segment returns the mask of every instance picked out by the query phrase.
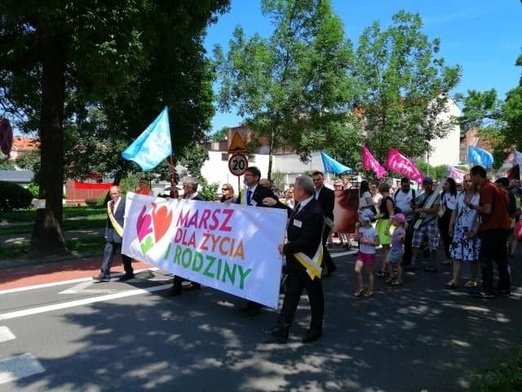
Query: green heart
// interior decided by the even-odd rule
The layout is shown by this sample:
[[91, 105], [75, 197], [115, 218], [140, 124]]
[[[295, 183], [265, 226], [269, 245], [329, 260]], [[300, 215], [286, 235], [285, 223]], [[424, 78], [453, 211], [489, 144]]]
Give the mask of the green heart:
[[143, 242], [140, 245], [142, 252], [145, 253], [154, 246], [154, 244], [152, 240], [152, 236], [147, 236]]

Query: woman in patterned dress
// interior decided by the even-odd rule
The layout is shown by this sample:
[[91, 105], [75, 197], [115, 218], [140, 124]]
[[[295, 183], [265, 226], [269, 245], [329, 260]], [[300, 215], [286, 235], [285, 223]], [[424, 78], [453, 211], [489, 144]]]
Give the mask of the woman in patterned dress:
[[458, 195], [456, 207], [452, 213], [449, 230], [453, 238], [450, 248], [450, 253], [453, 260], [453, 278], [446, 284], [447, 288], [454, 289], [458, 287], [458, 281], [461, 270], [462, 262], [469, 262], [470, 268], [470, 280], [463, 286], [469, 288], [474, 288], [478, 286], [478, 274], [479, 268], [478, 257], [480, 246], [480, 241], [477, 234], [480, 224], [480, 220], [477, 211], [469, 208], [468, 205], [478, 205], [480, 197], [472, 182], [470, 175], [464, 176], [464, 191]]

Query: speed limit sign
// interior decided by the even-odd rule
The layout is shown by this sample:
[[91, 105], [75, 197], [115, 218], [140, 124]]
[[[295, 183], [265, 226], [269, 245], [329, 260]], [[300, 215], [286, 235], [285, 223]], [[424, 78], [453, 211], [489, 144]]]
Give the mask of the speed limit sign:
[[240, 176], [244, 174], [248, 166], [248, 162], [247, 158], [244, 154], [236, 153], [238, 154], [233, 154], [229, 159], [228, 164], [229, 170], [232, 174], [236, 176]]

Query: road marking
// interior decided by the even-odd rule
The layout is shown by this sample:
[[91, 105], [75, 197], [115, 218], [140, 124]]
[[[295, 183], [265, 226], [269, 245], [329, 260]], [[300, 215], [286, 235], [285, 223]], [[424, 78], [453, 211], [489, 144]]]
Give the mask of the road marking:
[[13, 381], [39, 373], [45, 372], [44, 368], [36, 358], [30, 353], [25, 354], [0, 360], [0, 384], [4, 384]]
[[1, 326], [0, 329], [0, 343], [7, 341], [12, 340], [16, 338], [15, 336], [8, 327], [4, 326]]
[[94, 284], [99, 284], [91, 280], [83, 282], [68, 289], [60, 292], [57, 294], [96, 294], [111, 293], [115, 293], [121, 291], [116, 289], [86, 289]]
[[[8, 294], [26, 291], [45, 288], [71, 284], [88, 281], [92, 281], [92, 277], [85, 278], [76, 278], [76, 279], [47, 283], [35, 285], [16, 288], [3, 290], [0, 290], [0, 295]], [[157, 271], [160, 269], [156, 267], [153, 267], [140, 270], [136, 270], [135, 274], [145, 271]], [[123, 273], [111, 275], [116, 277], [124, 275]]]
[[352, 250], [343, 252], [335, 253], [330, 253], [332, 258], [335, 258], [348, 255], [356, 254], [359, 251], [355, 250]]
[[115, 299], [150, 293], [162, 290], [172, 287], [172, 283], [143, 289], [137, 289], [129, 290], [107, 295], [89, 298], [50, 305], [33, 308], [0, 314], [0, 320], [8, 320], [33, 315], [59, 310], [90, 304], [98, 302], [109, 301]]

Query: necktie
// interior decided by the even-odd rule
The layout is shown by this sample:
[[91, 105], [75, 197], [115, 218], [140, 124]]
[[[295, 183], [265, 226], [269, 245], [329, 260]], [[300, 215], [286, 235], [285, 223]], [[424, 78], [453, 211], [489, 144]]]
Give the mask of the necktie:
[[247, 190], [247, 204], [250, 205], [252, 196], [252, 192], [249, 188], [249, 190]]
[[297, 215], [299, 212], [301, 208], [301, 207], [300, 203], [298, 203], [295, 208], [294, 211], [294, 215]]
[[114, 214], [115, 207], [115, 203], [116, 202], [112, 201], [110, 203], [110, 209], [112, 214]]

